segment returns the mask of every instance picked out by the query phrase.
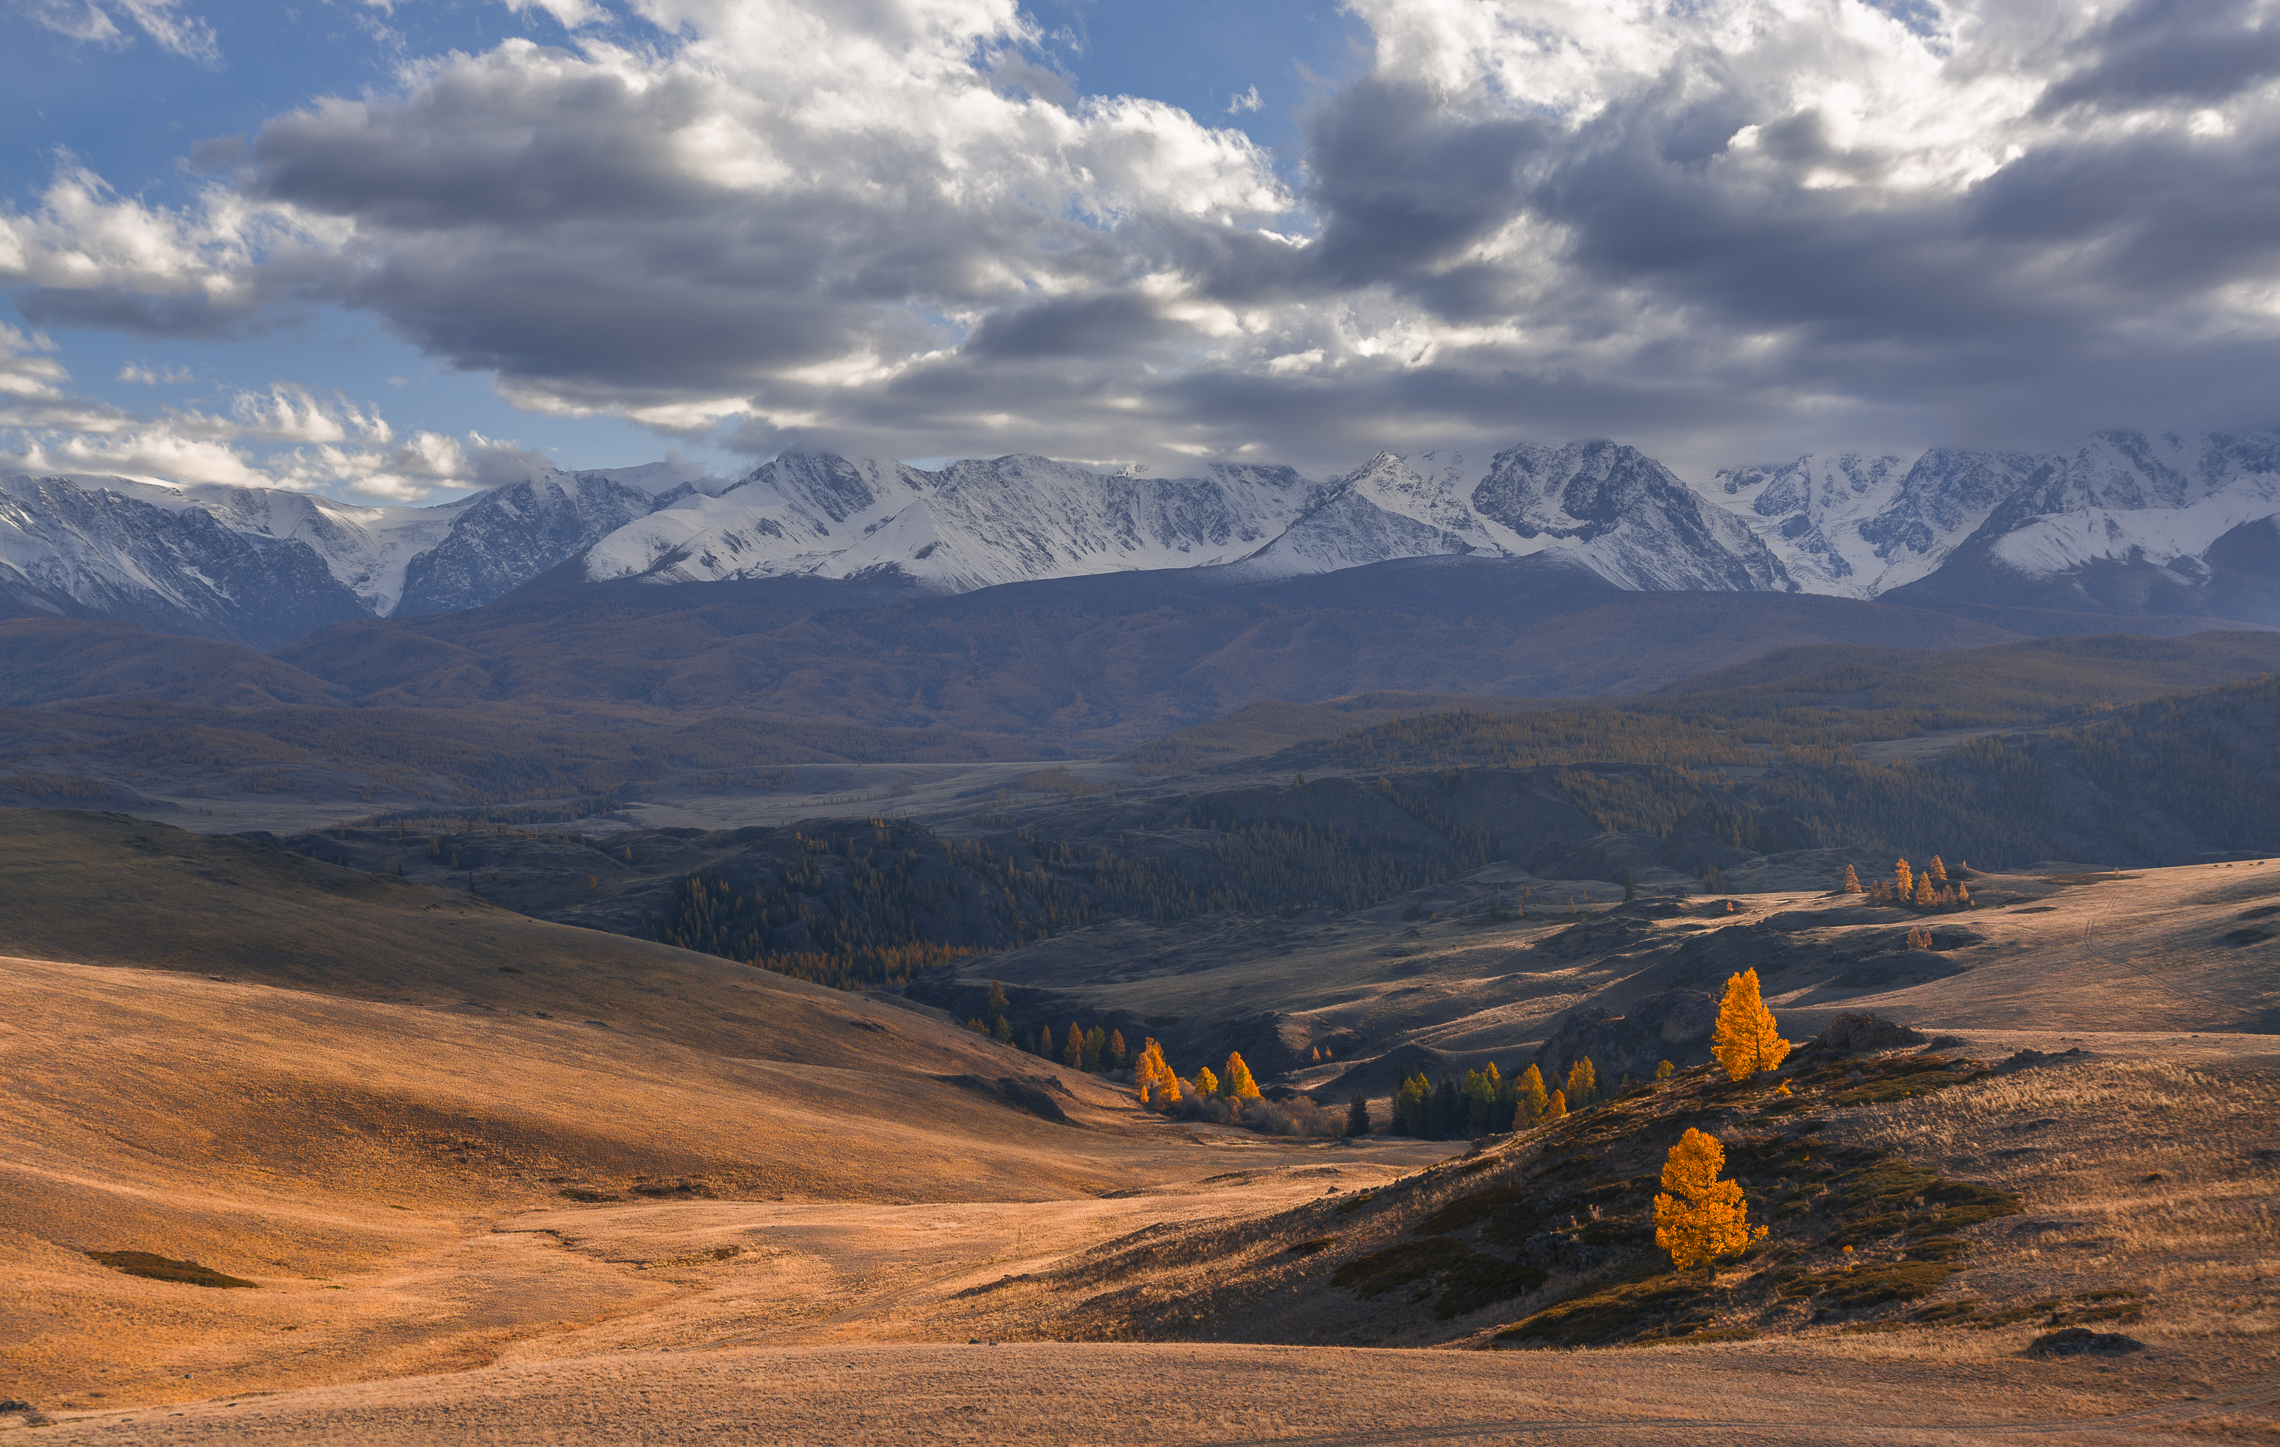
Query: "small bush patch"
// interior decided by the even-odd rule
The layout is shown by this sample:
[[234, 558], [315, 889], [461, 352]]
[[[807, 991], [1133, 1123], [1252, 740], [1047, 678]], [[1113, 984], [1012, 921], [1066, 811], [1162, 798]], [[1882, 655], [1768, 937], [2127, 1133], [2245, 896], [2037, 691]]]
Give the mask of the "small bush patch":
[[1495, 1340], [1551, 1346], [1576, 1346], [1611, 1344], [1653, 1332], [1665, 1336], [1695, 1331], [1710, 1321], [1709, 1272], [1671, 1273], [1650, 1267], [1610, 1283], [1597, 1283], [1580, 1294], [1546, 1308], [1499, 1332]]
[[1480, 1253], [1471, 1253], [1459, 1266], [1443, 1274], [1448, 1286], [1435, 1304], [1435, 1316], [1445, 1319], [1468, 1314], [1504, 1300], [1526, 1295], [1547, 1281], [1547, 1272], [1522, 1262], [1508, 1262]]
[[583, 1203], [595, 1203], [620, 1200], [618, 1196], [583, 1187], [568, 1187], [561, 1190], [558, 1194], [564, 1198]]
[[1332, 1282], [1335, 1287], [1356, 1289], [1360, 1297], [1373, 1298], [1462, 1262], [1470, 1253], [1468, 1248], [1454, 1241], [1439, 1239], [1429, 1241], [1402, 1243], [1341, 1265]]
[[1337, 1237], [1323, 1237], [1295, 1243], [1286, 1248], [1287, 1254], [1306, 1256], [1316, 1254], [1334, 1245]]
[[1458, 1230], [1487, 1218], [1505, 1207], [1516, 1204], [1525, 1199], [1525, 1193], [1517, 1187], [1507, 1187], [1470, 1194], [1447, 1203], [1413, 1227], [1414, 1234], [1421, 1236], [1439, 1235]]

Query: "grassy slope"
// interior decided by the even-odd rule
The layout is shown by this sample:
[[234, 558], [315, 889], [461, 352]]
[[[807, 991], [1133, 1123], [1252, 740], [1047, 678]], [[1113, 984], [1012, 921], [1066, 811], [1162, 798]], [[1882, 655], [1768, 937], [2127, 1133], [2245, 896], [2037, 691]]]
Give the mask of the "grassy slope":
[[[1776, 1075], [1733, 1086], [1712, 1066], [1529, 1132], [1484, 1141], [1479, 1152], [1367, 1193], [1336, 1195], [1270, 1217], [1137, 1234], [1076, 1258], [1037, 1280], [998, 1283], [1008, 1300], [1033, 1294], [1069, 1302], [1041, 1334], [1109, 1339], [1550, 1347], [1957, 1327], [2027, 1336], [2057, 1326], [2154, 1326], [2185, 1336], [2256, 1328], [2260, 1256], [2271, 1238], [2261, 1212], [2276, 1169], [2251, 1121], [2274, 1094], [2270, 1073], [2185, 1068], [2148, 1061], [2075, 1060], [2010, 1077], [1944, 1050], [1833, 1058], [1806, 1051]], [[1727, 1169], [1768, 1238], [1716, 1269], [1675, 1272], [1654, 1242], [1653, 1201], [1665, 1152], [1691, 1127], [1724, 1140]], [[2180, 1297], [2155, 1288], [2180, 1271], [2206, 1288]], [[2180, 1131], [2201, 1143], [2189, 1160], [2171, 1145]]]
[[[920, 1011], [870, 1001], [661, 945], [531, 919], [457, 895], [344, 869], [233, 838], [195, 835], [113, 815], [0, 810], [0, 955], [187, 974], [242, 986], [390, 1006], [356, 1018], [409, 1042], [479, 1023], [526, 1052], [553, 1059], [568, 1076], [620, 1070], [628, 1058], [686, 1075], [700, 1095], [742, 1096], [741, 1113], [767, 1110], [767, 1095], [790, 1091], [808, 1111], [904, 1120], [968, 1137], [965, 1147], [986, 1160], [996, 1138], [1024, 1148], [1068, 1132], [935, 1080], [954, 1075], [1051, 1074], [1095, 1105], [1113, 1098], [1087, 1080], [986, 1042]], [[685, 1159], [731, 1175], [832, 1178], [844, 1189], [898, 1190], [893, 1161], [819, 1155], [758, 1135], [728, 1132]], [[507, 1085], [496, 1088], [543, 1113], [557, 1109], [554, 1095]], [[567, 1108], [546, 1130], [589, 1131], [596, 1123]], [[294, 1011], [347, 1008], [295, 1003]]]
[[[688, 1284], [607, 1251], [566, 1254], [588, 1214], [745, 1201], [981, 1202], [1093, 1197], [1167, 1170], [1185, 1135], [1138, 1119], [1103, 1083], [980, 1039], [912, 1006], [846, 995], [666, 947], [529, 919], [455, 895], [321, 864], [271, 848], [101, 814], [0, 812], [0, 1277], [0, 1382], [44, 1402], [67, 1386], [163, 1400], [225, 1382], [262, 1386], [455, 1369], [489, 1362], [510, 1344], [661, 1306]], [[213, 1291], [121, 1274], [86, 1253], [125, 1251], [189, 1262], [255, 1283], [256, 1290]], [[1043, 1084], [1070, 1122], [1045, 1121], [972, 1084], [1015, 1075]], [[748, 1269], [809, 1287], [808, 1267], [755, 1247]]]

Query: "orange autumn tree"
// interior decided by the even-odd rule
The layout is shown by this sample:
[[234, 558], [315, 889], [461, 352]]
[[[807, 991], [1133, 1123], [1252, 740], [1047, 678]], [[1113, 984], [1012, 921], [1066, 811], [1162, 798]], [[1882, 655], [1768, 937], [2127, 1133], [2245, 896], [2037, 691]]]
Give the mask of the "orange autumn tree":
[[1238, 1052], [1231, 1052], [1226, 1062], [1224, 1080], [1220, 1093], [1228, 1098], [1236, 1100], [1261, 1098], [1261, 1092], [1246, 1064]]
[[1566, 1103], [1572, 1108], [1579, 1109], [1590, 1103], [1597, 1095], [1598, 1088], [1595, 1065], [1586, 1057], [1575, 1061], [1566, 1079], [1562, 1092]]
[[1719, 1257], [1737, 1255], [1766, 1234], [1767, 1228], [1749, 1229], [1742, 1189], [1736, 1181], [1718, 1179], [1724, 1165], [1724, 1151], [1717, 1139], [1691, 1127], [1669, 1153], [1661, 1173], [1662, 1193], [1655, 1197], [1656, 1246], [1668, 1252], [1675, 1269], [1684, 1270]]
[[1160, 1111], [1168, 1111], [1182, 1100], [1178, 1078], [1164, 1059], [1159, 1042], [1149, 1037], [1134, 1064], [1135, 1081], [1139, 1100], [1144, 1107]]
[[1518, 1106], [1516, 1117], [1519, 1127], [1532, 1125], [1545, 1116], [1549, 1108], [1549, 1096], [1539, 1068], [1532, 1063], [1520, 1078], [1517, 1088]]
[[1791, 1050], [1790, 1044], [1779, 1035], [1773, 1015], [1763, 1002], [1755, 968], [1731, 977], [1719, 1011], [1712, 1042], [1712, 1054], [1734, 1082], [1740, 1082], [1761, 1071], [1777, 1068]]

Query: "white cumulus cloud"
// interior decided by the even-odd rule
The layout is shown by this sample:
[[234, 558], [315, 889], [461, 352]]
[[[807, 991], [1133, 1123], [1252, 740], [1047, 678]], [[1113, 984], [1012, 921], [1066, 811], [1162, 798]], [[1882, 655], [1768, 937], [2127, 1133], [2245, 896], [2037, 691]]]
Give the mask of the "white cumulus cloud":
[[[313, 99], [207, 156], [228, 170], [186, 207], [152, 206], [68, 162], [34, 207], [0, 214], [0, 272], [29, 322], [200, 336], [256, 325], [282, 308], [323, 304], [367, 311], [448, 367], [487, 375], [520, 407], [613, 415], [681, 436], [725, 430], [751, 450], [845, 438], [907, 456], [1026, 448], [1082, 458], [1236, 455], [1334, 463], [1367, 446], [1614, 434], [1697, 464], [1816, 444], [2047, 443], [2100, 425], [2265, 426], [2280, 337], [2268, 299], [2280, 289], [2280, 13], [2273, 0], [2062, 5], [2050, 0], [1351, 0], [1376, 41], [1368, 72], [1316, 103], [1288, 168], [1237, 131], [1143, 96], [1085, 95], [1043, 81], [1035, 29], [1012, 0], [636, 0], [613, 18], [585, 0], [558, 0], [568, 40], [421, 59], [370, 94]], [[290, 444], [378, 455], [344, 412], [341, 437]]]

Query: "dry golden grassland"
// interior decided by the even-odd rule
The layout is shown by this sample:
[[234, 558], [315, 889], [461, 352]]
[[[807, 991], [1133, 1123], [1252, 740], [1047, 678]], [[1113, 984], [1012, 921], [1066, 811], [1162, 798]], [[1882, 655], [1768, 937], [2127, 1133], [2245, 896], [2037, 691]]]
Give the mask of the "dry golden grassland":
[[[1984, 961], [1961, 975], [1893, 991], [1875, 1007], [1959, 1039], [1934, 1055], [1997, 1063], [2022, 1045], [2088, 1056], [1920, 1089], [1915, 1056], [1802, 1064], [1793, 1095], [1691, 1084], [1467, 1153], [1466, 1143], [1293, 1141], [1145, 1117], [1109, 1085], [982, 1040], [909, 1005], [833, 993], [664, 947], [535, 923], [449, 896], [125, 822], [0, 819], [0, 1221], [0, 1400], [0, 1427], [54, 1442], [1509, 1442], [2186, 1442], [2274, 1440], [2280, 1373], [2273, 1210], [2280, 1110], [2271, 1038], [2222, 1031], [2272, 990], [2269, 968], [2219, 927], [2280, 879], [2182, 870], [2057, 890], [2044, 913], [2000, 916]], [[1651, 1347], [1544, 1348], [1508, 1330], [1608, 1286], [1589, 1234], [1627, 1251], [1616, 1198], [1662, 1153], [1678, 1112], [1721, 1134], [1773, 1240], [1640, 1328]], [[2009, 1195], [2018, 1204], [1942, 1230], [1931, 1290], [1847, 1307], [1826, 1235], [1895, 1213], [1901, 1224], [1859, 1238], [1854, 1273], [1925, 1264], [1916, 1220]], [[1451, 1274], [1525, 1250], [1489, 1235], [1516, 1201], [1548, 1238], [1544, 1282], [1465, 1283]], [[2050, 1360], [2025, 1351], [2054, 1318], [2130, 1334], [2144, 1351]], [[1052, 1122], [954, 1080], [1034, 1079], [1070, 1121]], [[1619, 1174], [1602, 1210], [1536, 1211], [1555, 1167], [1579, 1189]], [[253, 1286], [130, 1273], [87, 1253], [142, 1252]], [[1418, 1262], [1338, 1276], [1360, 1258], [1439, 1239], [1424, 1272], [1363, 1295]], [[87, 915], [76, 958], [71, 923], [24, 903], [24, 881]], [[1463, 1202], [1511, 1185], [1485, 1215]]]

